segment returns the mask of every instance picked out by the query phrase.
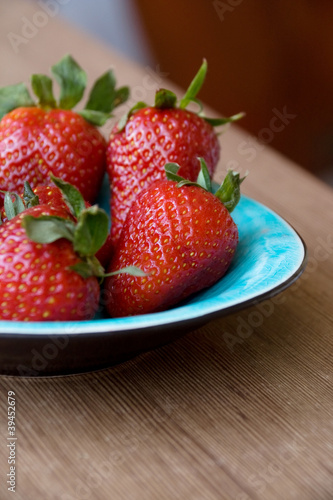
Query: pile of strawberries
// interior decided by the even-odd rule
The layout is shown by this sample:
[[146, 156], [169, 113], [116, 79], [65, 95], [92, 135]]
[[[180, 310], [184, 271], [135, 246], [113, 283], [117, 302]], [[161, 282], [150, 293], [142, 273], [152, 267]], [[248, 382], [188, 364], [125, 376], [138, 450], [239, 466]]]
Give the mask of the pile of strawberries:
[[[37, 73], [31, 77], [31, 88], [37, 99], [36, 103], [24, 83], [0, 88], [0, 319], [22, 321], [67, 321], [92, 319], [101, 306], [100, 297], [103, 288], [103, 308], [112, 317], [132, 315], [162, 311], [215, 282], [225, 274], [232, 260], [238, 241], [238, 230], [230, 214], [240, 198], [240, 177], [230, 170], [222, 184], [213, 195], [211, 182], [220, 154], [220, 146], [214, 127], [239, 119], [241, 114], [229, 118], [209, 119], [204, 116], [197, 95], [206, 76], [207, 65], [205, 60], [179, 104], [175, 94], [165, 89], [157, 90], [153, 107], [140, 102], [126, 113], [114, 127], [107, 142], [97, 128], [112, 116], [112, 111], [128, 99], [129, 87], [117, 88], [113, 71], [107, 71], [93, 85], [83, 111], [72, 111], [82, 98], [87, 84], [87, 75], [71, 56], [67, 55], [51, 69], [60, 89], [58, 101], [54, 98], [52, 78]], [[94, 205], [106, 172], [109, 178], [111, 194], [110, 202], [111, 224], [105, 211]], [[193, 102], [200, 108], [197, 113], [186, 108]]]

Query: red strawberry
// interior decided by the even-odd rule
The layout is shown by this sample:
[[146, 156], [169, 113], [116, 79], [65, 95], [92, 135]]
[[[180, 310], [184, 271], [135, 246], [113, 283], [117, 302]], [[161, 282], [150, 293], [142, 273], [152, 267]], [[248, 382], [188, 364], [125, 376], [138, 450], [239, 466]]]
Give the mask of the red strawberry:
[[158, 181], [140, 193], [130, 210], [118, 243], [114, 257], [111, 261], [109, 271], [114, 271], [122, 267], [132, 265], [140, 267], [148, 275], [143, 278], [123, 275], [106, 278], [105, 287], [110, 300], [107, 306], [110, 316], [123, 316], [150, 313], [167, 309], [191, 294], [211, 285], [223, 276], [231, 263], [238, 241], [238, 230], [229, 213], [237, 203], [240, 195], [239, 186], [241, 181], [239, 175], [230, 171], [224, 182], [215, 195], [210, 192], [210, 180], [207, 168], [201, 158], [202, 172], [198, 179], [200, 185], [186, 181], [177, 175], [178, 166], [171, 164], [166, 165], [166, 170], [169, 180]]
[[[62, 192], [56, 184], [50, 185], [38, 185], [32, 190], [29, 183], [25, 181], [23, 193], [18, 196], [17, 193], [6, 192], [4, 200], [5, 200], [4, 205], [0, 211], [0, 221], [5, 222], [8, 220], [6, 209], [9, 211], [9, 218], [12, 218], [28, 208], [38, 205], [48, 205], [54, 208], [61, 208], [67, 212], [71, 210], [65, 200]], [[86, 208], [90, 206], [89, 202], [85, 202]]]
[[68, 217], [68, 213], [60, 208], [55, 208], [45, 205], [39, 205], [28, 209], [5, 223], [0, 228], [0, 300], [1, 304], [0, 319], [21, 321], [70, 320], [82, 320], [92, 318], [98, 307], [100, 289], [97, 278], [93, 276], [84, 278], [71, 268], [80, 264], [81, 258], [74, 252], [72, 243], [64, 238], [48, 243], [36, 243], [28, 238], [25, 230], [22, 226], [22, 222], [28, 216], [38, 217], [39, 216]]
[[[47, 205], [58, 208], [63, 208], [64, 210], [68, 210], [68, 206], [65, 201], [62, 193], [60, 189], [55, 185], [47, 184], [49, 185], [40, 185], [36, 186], [33, 190], [33, 194], [38, 198], [40, 205]], [[85, 204], [87, 208], [90, 206], [87, 201]]]
[[[82, 320], [92, 318], [97, 310], [99, 302], [100, 289], [98, 279], [104, 277], [104, 270], [95, 255], [106, 240], [109, 222], [107, 214], [96, 206], [86, 208], [83, 198], [75, 188], [62, 180], [53, 178], [64, 194], [68, 209], [46, 205], [35, 205], [8, 219], [0, 228], [0, 319], [25, 321], [64, 320]], [[5, 198], [7, 215], [18, 208], [9, 206], [21, 198], [9, 196]], [[141, 270], [132, 267], [116, 271], [144, 276]]]
[[112, 222], [111, 233], [114, 244], [118, 239], [130, 206], [140, 192], [154, 181], [165, 178], [164, 165], [168, 162], [175, 162], [181, 165], [180, 173], [184, 178], [195, 181], [199, 172], [198, 157], [204, 157], [211, 177], [219, 160], [220, 148], [219, 142], [213, 126], [227, 123], [238, 119], [242, 115], [237, 115], [231, 118], [210, 120], [185, 108], [192, 101], [198, 102], [196, 96], [204, 80], [208, 65], [204, 62], [178, 107], [176, 95], [169, 91], [162, 89], [156, 93], [155, 106], [149, 107], [144, 103], [139, 103], [116, 125], [111, 134], [107, 150], [107, 168], [111, 185], [111, 216]]
[[[84, 209], [91, 207], [90, 203], [85, 201], [78, 190], [73, 186], [61, 179], [50, 176], [55, 185], [39, 185], [32, 190], [29, 183], [25, 182], [23, 194], [19, 196], [15, 193], [11, 193], [7, 192], [5, 196], [4, 206], [0, 211], [0, 221], [5, 222], [8, 220], [7, 211], [10, 219], [27, 209], [37, 205], [48, 205], [54, 208], [60, 208], [67, 212], [67, 217], [76, 219]], [[96, 257], [104, 268], [108, 265], [113, 251], [113, 247], [110, 233], [109, 233], [104, 244], [96, 253]], [[73, 206], [73, 202], [78, 205], [77, 209]]]
[[105, 157], [106, 141], [94, 125], [102, 125], [110, 115], [112, 109], [127, 99], [128, 91], [126, 87], [116, 90], [114, 75], [110, 70], [96, 81], [89, 96], [85, 109], [78, 113], [71, 110], [81, 99], [86, 86], [86, 74], [70, 56], [65, 56], [60, 62], [52, 67], [52, 71], [60, 86], [60, 98], [57, 106], [52, 90], [52, 80], [44, 75], [32, 75], [32, 88], [38, 99], [37, 107], [24, 84], [13, 85], [0, 89], [0, 174], [0, 190], [21, 192], [25, 180], [32, 186], [48, 183], [50, 172], [76, 186], [87, 201], [93, 202], [100, 188], [105, 169]]
[[[55, 206], [60, 206], [68, 210], [69, 209], [72, 215], [79, 218], [83, 210], [91, 207], [90, 203], [85, 201], [76, 188], [65, 181], [61, 179], [51, 176], [51, 178], [56, 185], [48, 188], [44, 186], [38, 186], [34, 189], [34, 193], [39, 196], [39, 203], [46, 203]], [[107, 266], [111, 258], [113, 251], [113, 246], [110, 233], [108, 233], [105, 242], [97, 252], [96, 257], [104, 268]]]

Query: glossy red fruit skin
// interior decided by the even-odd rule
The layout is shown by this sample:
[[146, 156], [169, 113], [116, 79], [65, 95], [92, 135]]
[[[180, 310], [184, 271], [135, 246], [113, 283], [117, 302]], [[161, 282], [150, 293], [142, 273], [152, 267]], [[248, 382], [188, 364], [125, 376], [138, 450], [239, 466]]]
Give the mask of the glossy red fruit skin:
[[168, 162], [178, 163], [181, 167], [178, 174], [183, 177], [192, 181], [196, 181], [200, 168], [198, 157], [204, 158], [211, 176], [214, 172], [220, 156], [220, 145], [216, 134], [212, 126], [199, 116], [190, 111], [176, 108], [160, 109], [149, 107], [138, 111], [130, 117], [123, 131], [118, 132], [117, 125], [111, 133], [107, 149], [107, 169], [111, 186], [111, 213], [112, 225], [111, 232], [114, 243], [118, 239], [129, 209], [133, 201], [141, 191], [157, 180], [165, 179], [164, 165]]
[[105, 295], [108, 299], [107, 310], [112, 317], [150, 313], [165, 310], [199, 290], [210, 286], [223, 276], [229, 267], [238, 243], [238, 229], [226, 208], [214, 195], [197, 186], [184, 186], [180, 188], [172, 181], [159, 181], [140, 194], [132, 206], [127, 218], [108, 272], [114, 271], [129, 265], [136, 265], [148, 274], [146, 277], [134, 277], [127, 274], [122, 274], [107, 278], [105, 284]]
[[105, 170], [105, 159], [106, 143], [99, 131], [78, 114], [70, 110], [53, 109], [48, 112], [35, 106], [30, 108], [18, 108], [4, 116], [0, 123], [0, 190], [16, 192], [23, 192], [24, 181], [28, 181], [32, 188], [40, 184], [49, 184], [49, 174], [51, 173], [74, 185], [86, 200], [93, 203], [99, 191]]
[[70, 211], [65, 201], [61, 191], [57, 186], [53, 185], [40, 184], [33, 189], [33, 191], [38, 197], [40, 205], [48, 205], [55, 208], [61, 208], [67, 211]]
[[0, 320], [29, 321], [69, 321], [91, 319], [94, 315], [98, 308], [100, 288], [97, 279], [93, 277], [85, 279], [68, 268], [79, 261], [69, 241], [61, 239], [56, 242], [47, 244], [38, 244], [28, 239], [21, 224], [23, 216], [28, 214], [36, 216], [44, 214], [68, 217], [68, 213], [60, 208], [52, 208], [46, 205], [40, 205], [29, 209], [0, 226]]

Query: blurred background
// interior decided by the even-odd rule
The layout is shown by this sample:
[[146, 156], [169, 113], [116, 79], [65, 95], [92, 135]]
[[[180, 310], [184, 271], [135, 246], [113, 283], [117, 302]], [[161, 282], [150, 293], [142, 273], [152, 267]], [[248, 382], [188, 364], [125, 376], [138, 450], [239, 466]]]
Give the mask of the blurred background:
[[33, 0], [40, 6], [56, 3], [60, 16], [108, 44], [139, 64], [157, 68], [177, 84], [186, 88], [205, 57], [208, 62], [209, 71], [205, 84], [200, 93], [200, 98], [223, 115], [229, 115], [245, 110], [246, 116], [239, 124], [249, 132], [248, 143], [243, 145], [243, 154], [248, 156], [264, 144], [268, 144], [316, 175], [333, 185], [333, 2], [329, 0], [282, 0], [271, 2], [264, 0], [40, 0]]

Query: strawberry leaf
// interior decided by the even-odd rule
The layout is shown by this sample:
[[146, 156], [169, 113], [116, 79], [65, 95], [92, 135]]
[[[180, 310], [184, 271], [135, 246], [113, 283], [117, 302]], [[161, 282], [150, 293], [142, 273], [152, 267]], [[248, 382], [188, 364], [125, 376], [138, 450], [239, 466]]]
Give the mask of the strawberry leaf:
[[6, 86], [0, 89], [0, 120], [5, 115], [11, 111], [19, 107], [30, 107], [35, 106], [35, 104], [31, 97], [27, 88], [24, 83], [18, 83], [20, 84]]
[[197, 184], [202, 187], [206, 190], [210, 192], [212, 192], [212, 187], [210, 175], [205, 161], [203, 158], [199, 158], [200, 166], [200, 171], [197, 178]]
[[211, 191], [211, 183], [209, 173], [205, 161], [201, 158], [197, 158], [200, 161], [202, 173], [200, 171], [196, 182], [191, 181], [182, 177], [182, 176], [178, 175], [178, 171], [180, 167], [177, 163], [169, 163], [165, 164], [165, 171], [167, 179], [173, 181], [177, 182], [177, 186], [179, 187], [191, 185], [200, 187], [206, 190]]
[[117, 92], [116, 93], [114, 101], [114, 108], [115, 108], [124, 103], [127, 101], [130, 95], [130, 92], [129, 87], [125, 86], [124, 86], [115, 91]]
[[90, 123], [95, 126], [103, 126], [106, 122], [111, 116], [111, 114], [93, 110], [88, 109], [84, 109], [84, 110], [78, 112], [84, 119]]
[[86, 260], [69, 267], [73, 270], [79, 274], [85, 279], [91, 276], [96, 276], [102, 278], [113, 276], [126, 273], [132, 276], [137, 277], [144, 277], [148, 275], [139, 268], [135, 266], [129, 266], [113, 272], [108, 273], [104, 273], [104, 269], [96, 258]]
[[122, 87], [117, 90], [115, 77], [113, 71], [109, 70], [102, 75], [95, 83], [89, 95], [88, 101], [84, 109], [78, 113], [92, 125], [99, 126], [104, 125], [108, 119], [112, 116], [111, 113], [113, 109], [126, 101], [129, 96], [129, 87]]
[[81, 212], [75, 229], [73, 245], [74, 245], [74, 249], [81, 257], [86, 256], [94, 256], [97, 251], [99, 250], [106, 240], [108, 233], [109, 220], [106, 212], [95, 205]]
[[118, 90], [116, 88], [116, 80], [113, 71], [109, 70], [100, 77], [95, 83], [90, 93], [88, 101], [85, 107], [85, 110], [89, 110], [101, 112], [109, 115], [115, 107], [125, 102], [129, 96], [129, 87], [123, 87]]
[[56, 108], [56, 102], [54, 97], [52, 88], [53, 84], [52, 80], [48, 76], [40, 74], [33, 74], [31, 78], [31, 83], [32, 89], [35, 94], [38, 98], [38, 105], [46, 110]]
[[173, 181], [177, 182], [181, 182], [185, 179], [177, 174], [177, 173], [180, 168], [179, 164], [175, 163], [166, 163], [164, 167], [167, 179]]
[[56, 177], [52, 175], [49, 176], [53, 182], [61, 191], [64, 199], [70, 211], [74, 216], [78, 218], [83, 210], [86, 208], [85, 202], [81, 194], [74, 186], [67, 182], [62, 179]]
[[112, 110], [115, 97], [115, 90], [116, 82], [113, 71], [110, 70], [105, 73], [95, 82], [93, 87], [90, 93], [88, 101], [85, 107], [85, 109], [96, 111], [100, 111], [106, 113], [110, 113]]
[[30, 185], [26, 180], [24, 184], [23, 200], [26, 208], [28, 208], [39, 205], [39, 200], [38, 196], [34, 193]]
[[184, 96], [181, 100], [179, 106], [180, 110], [186, 108], [191, 101], [197, 102], [196, 97], [202, 86], [204, 82], [206, 76], [207, 70], [207, 62], [204, 58], [202, 65], [194, 78], [190, 84]]
[[245, 116], [245, 113], [241, 112], [239, 113], [234, 115], [230, 117], [222, 118], [207, 118], [203, 116], [202, 117], [205, 121], [209, 123], [212, 127], [228, 124], [226, 123], [231, 123], [239, 120]]
[[34, 217], [30, 215], [25, 215], [22, 220], [22, 224], [29, 238], [33, 241], [39, 243], [51, 243], [61, 238], [65, 238], [70, 241], [73, 241], [75, 226], [74, 222], [60, 217], [48, 215], [43, 215], [38, 217]]
[[23, 202], [19, 195], [16, 193], [5, 192], [4, 202], [4, 206], [7, 218], [10, 220], [25, 210], [25, 207]]
[[86, 74], [82, 69], [70, 55], [65, 55], [56, 65], [52, 66], [51, 70], [60, 87], [60, 92], [59, 107], [63, 109], [72, 109], [82, 98], [87, 82], [87, 78]]
[[132, 276], [139, 277], [143, 277], [147, 276], [147, 274], [139, 268], [135, 266], [127, 266], [129, 267], [122, 268], [119, 270], [105, 274], [104, 273], [103, 277], [114, 276], [120, 274], [127, 273], [131, 275]]

